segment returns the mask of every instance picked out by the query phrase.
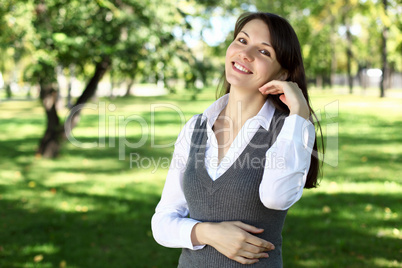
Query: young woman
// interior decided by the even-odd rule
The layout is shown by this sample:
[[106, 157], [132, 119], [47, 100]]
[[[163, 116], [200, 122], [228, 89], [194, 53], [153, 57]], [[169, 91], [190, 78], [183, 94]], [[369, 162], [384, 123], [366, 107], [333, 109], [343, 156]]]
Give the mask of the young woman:
[[316, 186], [319, 162], [312, 153], [316, 151], [315, 127], [310, 121], [314, 113], [310, 106], [299, 42], [293, 29], [286, 20], [272, 13], [244, 13], [236, 23], [233, 41], [226, 51], [224, 95], [216, 101], [200, 115], [196, 115], [187, 122], [176, 141], [173, 157], [160, 202], [152, 219], [152, 229], [155, 240], [163, 246], [183, 248], [178, 267], [243, 267], [244, 263], [256, 267], [282, 267], [282, 229], [287, 211], [301, 197], [303, 188], [311, 188]]

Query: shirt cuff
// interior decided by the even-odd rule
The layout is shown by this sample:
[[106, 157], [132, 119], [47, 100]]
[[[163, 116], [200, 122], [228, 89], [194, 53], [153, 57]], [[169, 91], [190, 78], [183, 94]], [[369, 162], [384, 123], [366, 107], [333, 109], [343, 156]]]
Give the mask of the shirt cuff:
[[201, 222], [196, 220], [189, 218], [188, 217], [181, 227], [180, 232], [180, 240], [184, 242], [184, 247], [189, 249], [194, 250], [202, 249], [206, 245], [193, 246], [191, 239], [191, 233], [194, 226], [198, 223], [200, 223]]
[[282, 139], [289, 140], [300, 143], [306, 148], [311, 146], [311, 140], [314, 140], [315, 134], [315, 129], [313, 124], [308, 120], [296, 114], [291, 115], [285, 118], [284, 124], [280, 133], [277, 138], [278, 140]]

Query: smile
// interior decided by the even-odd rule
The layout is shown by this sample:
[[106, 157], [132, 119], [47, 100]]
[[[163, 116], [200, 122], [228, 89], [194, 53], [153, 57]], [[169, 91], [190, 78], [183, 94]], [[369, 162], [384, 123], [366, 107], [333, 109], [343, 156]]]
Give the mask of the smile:
[[252, 72], [236, 62], [233, 62], [233, 65], [235, 69], [241, 71], [243, 73], [252, 74]]

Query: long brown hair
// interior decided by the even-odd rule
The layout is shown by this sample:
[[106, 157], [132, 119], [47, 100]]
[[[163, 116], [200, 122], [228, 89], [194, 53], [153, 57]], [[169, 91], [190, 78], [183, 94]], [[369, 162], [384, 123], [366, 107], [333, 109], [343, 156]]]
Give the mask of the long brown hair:
[[[275, 14], [259, 12], [249, 12], [241, 15], [236, 22], [233, 39], [235, 39], [244, 26], [250, 21], [256, 19], [262, 20], [268, 27], [271, 38], [271, 44], [276, 54], [276, 58], [282, 67], [288, 71], [288, 77], [286, 81], [291, 81], [297, 83], [307, 101], [310, 112], [310, 120], [314, 123], [316, 128], [320, 131], [321, 137], [321, 145], [322, 155], [324, 155], [324, 147], [322, 131], [319, 121], [310, 104], [305, 73], [300, 46], [297, 36], [294, 30], [287, 20]], [[323, 158], [320, 166], [317, 147], [317, 137], [314, 142], [313, 150], [311, 158], [311, 163], [304, 188], [313, 188], [317, 186], [318, 171], [322, 168]], [[279, 99], [279, 95], [268, 95], [275, 107], [280, 110], [289, 113], [288, 107]], [[230, 92], [230, 85], [226, 79], [224, 71], [222, 79], [223, 83], [221, 89], [218, 88], [217, 97], [223, 96], [225, 94]]]

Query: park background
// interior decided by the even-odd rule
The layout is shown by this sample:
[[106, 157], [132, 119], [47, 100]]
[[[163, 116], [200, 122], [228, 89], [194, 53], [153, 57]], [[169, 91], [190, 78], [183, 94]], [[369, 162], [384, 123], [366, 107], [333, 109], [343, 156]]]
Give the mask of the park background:
[[321, 182], [317, 189], [305, 190], [302, 199], [289, 210], [283, 233], [284, 267], [402, 267], [402, 74], [402, 6], [399, 0], [240, 1], [232, 0], [217, 1], [91, 0], [0, 0], [0, 267], [176, 267], [180, 250], [161, 247], [153, 240], [150, 221], [161, 193], [176, 138], [186, 120], [201, 112], [213, 102], [222, 73], [226, 47], [231, 41], [235, 20], [241, 12], [260, 10], [280, 14], [290, 21], [300, 39], [313, 107], [321, 120], [326, 147]]

